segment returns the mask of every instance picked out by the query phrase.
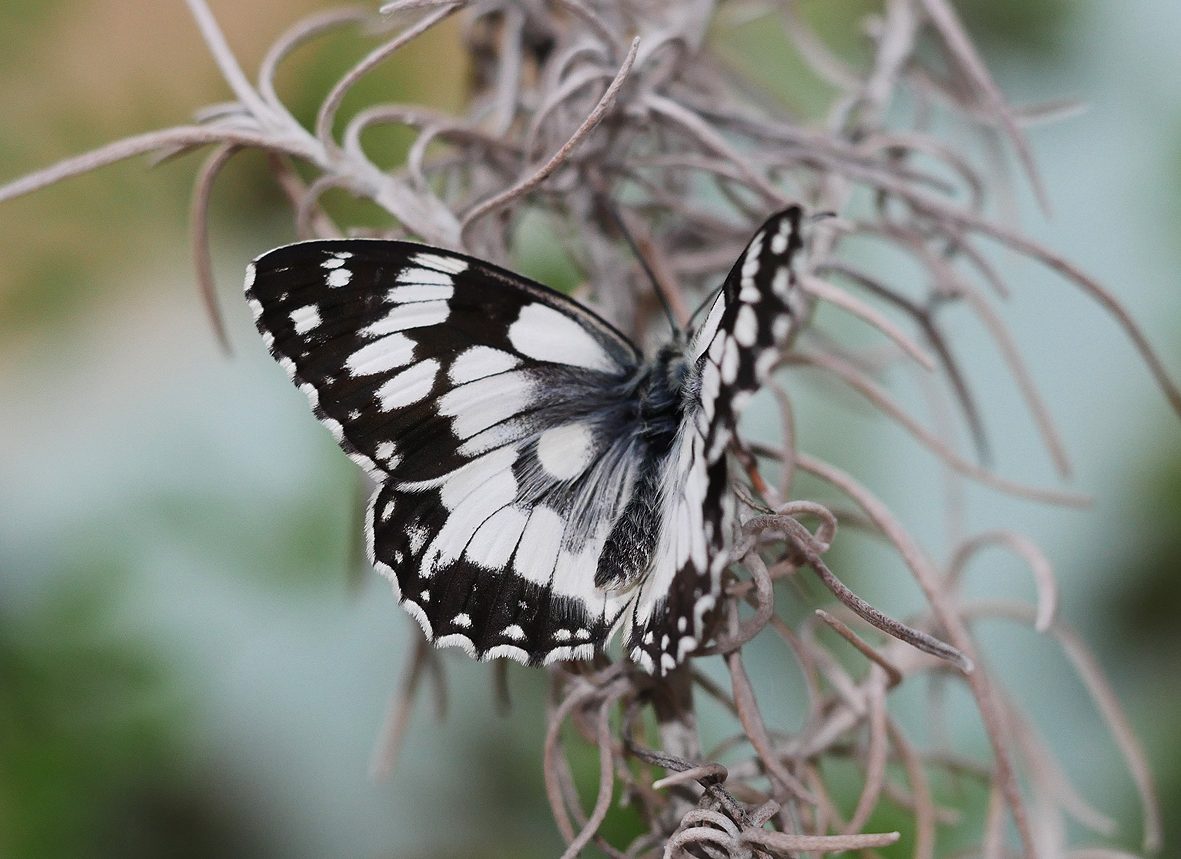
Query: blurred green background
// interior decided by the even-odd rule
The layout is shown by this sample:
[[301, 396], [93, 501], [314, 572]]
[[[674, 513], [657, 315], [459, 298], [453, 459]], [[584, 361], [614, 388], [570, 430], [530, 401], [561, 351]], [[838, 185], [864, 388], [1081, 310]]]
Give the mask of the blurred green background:
[[[543, 676], [514, 666], [508, 676], [516, 705], [509, 719], [496, 714], [489, 671], [449, 653], [450, 714], [440, 723], [423, 696], [396, 774], [383, 784], [369, 779], [368, 762], [412, 627], [379, 578], [356, 563], [358, 479], [255, 337], [238, 287], [246, 260], [291, 236], [288, 216], [253, 153], [231, 163], [214, 197], [213, 248], [234, 356], [221, 355], [200, 310], [186, 242], [193, 157], [149, 169], [137, 160], [0, 207], [0, 856], [555, 856], [561, 848], [544, 803], [539, 765]], [[1002, 269], [1017, 289], [1006, 310], [1077, 465], [1074, 487], [1098, 498], [1086, 512], [1045, 509], [972, 490], [967, 497], [972, 527], [1016, 527], [1036, 539], [1057, 565], [1065, 616], [1095, 648], [1154, 764], [1175, 852], [1181, 824], [1169, 811], [1181, 802], [1181, 428], [1125, 339], [1095, 305], [1037, 266], [1000, 254]], [[1055, 211], [1049, 222], [1020, 194], [1022, 225], [1116, 291], [1181, 376], [1181, 54], [1181, 7], [1173, 0], [1135, 3], [976, 0], [959, 4], [1001, 84], [1017, 104], [1073, 96], [1090, 103], [1086, 114], [1031, 132]], [[129, 133], [185, 121], [195, 108], [229, 97], [183, 5], [147, 0], [10, 0], [0, 5], [0, 181]], [[1088, 799], [1120, 820], [1119, 843], [1133, 849], [1140, 837], [1131, 783], [1080, 684], [1050, 643], [1001, 625], [981, 627], [988, 651]], [[806, 448], [850, 464], [938, 551], [941, 518], [934, 463], [875, 418], [803, 382], [801, 428]], [[955, 340], [982, 398], [1000, 472], [1047, 484], [1054, 478], [992, 345], [966, 319]], [[383, 69], [359, 96], [455, 105], [463, 84], [463, 62], [442, 63], [455, 32], [443, 30]], [[319, 2], [211, 4], [241, 61], [251, 70], [273, 37]], [[298, 55], [280, 84], [304, 117], [361, 46], [348, 36]], [[1030, 595], [1019, 566], [988, 555], [971, 568], [974, 592]], [[857, 51], [846, 21], [873, 2], [804, 2], [834, 43]], [[855, 576], [855, 552], [839, 570], [868, 596], [899, 611], [880, 575]], [[788, 688], [763, 692], [787, 730], [799, 712]], [[817, 92], [788, 83], [785, 97], [807, 107]], [[405, 140], [390, 136], [391, 160]]]

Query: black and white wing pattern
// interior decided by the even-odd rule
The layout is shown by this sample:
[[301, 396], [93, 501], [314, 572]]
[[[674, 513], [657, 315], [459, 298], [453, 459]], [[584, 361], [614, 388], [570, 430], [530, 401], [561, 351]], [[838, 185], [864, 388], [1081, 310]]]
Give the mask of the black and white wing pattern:
[[662, 675], [704, 644], [721, 585], [721, 575], [728, 562], [727, 547], [733, 526], [733, 496], [729, 489], [726, 450], [743, 407], [771, 372], [803, 309], [793, 266], [802, 248], [802, 210], [796, 205], [772, 216], [756, 233], [731, 270], [684, 354], [689, 367], [683, 385], [686, 402], [673, 448], [664, 466], [659, 544], [649, 575], [639, 586], [629, 609], [629, 632], [625, 648], [631, 659], [647, 670]]
[[794, 207], [769, 220], [740, 259], [691, 344], [672, 344], [650, 363], [613, 326], [562, 294], [478, 259], [410, 242], [371, 240], [310, 241], [282, 247], [257, 258], [247, 272], [246, 295], [265, 343], [341, 446], [378, 484], [366, 514], [369, 559], [391, 582], [401, 602], [437, 646], [459, 646], [478, 659], [507, 657], [530, 663], [589, 658], [604, 647], [614, 629], [626, 628], [628, 655], [649, 671], [663, 674], [706, 639], [731, 525], [725, 451], [742, 400], [755, 390], [777, 354], [775, 344], [790, 329], [790, 261], [799, 244], [800, 211]]

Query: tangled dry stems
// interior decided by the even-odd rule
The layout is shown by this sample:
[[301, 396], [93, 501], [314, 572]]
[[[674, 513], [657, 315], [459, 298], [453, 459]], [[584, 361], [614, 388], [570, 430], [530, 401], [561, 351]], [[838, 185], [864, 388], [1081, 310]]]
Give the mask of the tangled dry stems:
[[[656, 309], [642, 267], [620, 247], [619, 230], [601, 203], [610, 197], [670, 307], [682, 322], [733, 261], [736, 250], [768, 212], [795, 201], [839, 216], [814, 223], [803, 285], [813, 308], [823, 301], [862, 319], [883, 336], [881, 346], [855, 353], [810, 327], [785, 351], [782, 367], [809, 367], [852, 389], [961, 478], [1046, 504], [1083, 504], [1086, 498], [1006, 479], [958, 452], [945, 426], [930, 430], [893, 400], [877, 379], [888, 367], [909, 366], [942, 398], [950, 397], [984, 451], [981, 411], [942, 327], [946, 306], [965, 306], [997, 343], [1061, 476], [1069, 475], [1068, 460], [1021, 354], [993, 305], [1010, 293], [983, 248], [987, 239], [1047, 265], [1099, 302], [1132, 339], [1172, 405], [1181, 414], [1181, 395], [1141, 333], [1113, 296], [1063, 258], [987, 216], [992, 179], [931, 130], [933, 115], [949, 116], [1012, 148], [1043, 205], [1046, 200], [1022, 133], [1023, 123], [1064, 111], [1059, 103], [1019, 111], [1007, 105], [947, 0], [888, 0], [861, 24], [872, 51], [863, 69], [830, 50], [791, 2], [645, 4], [642, 0], [404, 0], [384, 6], [386, 36], [328, 92], [310, 129], [299, 124], [275, 89], [275, 72], [295, 49], [330, 32], [374, 19], [365, 9], [331, 10], [298, 23], [273, 43], [253, 83], [238, 66], [204, 0], [187, 2], [235, 98], [186, 125], [127, 138], [1, 187], [0, 201], [141, 153], [163, 158], [212, 146], [197, 175], [191, 208], [195, 270], [219, 337], [226, 343], [214, 295], [207, 230], [210, 193], [224, 165], [242, 149], [264, 150], [276, 180], [288, 195], [300, 237], [342, 235], [320, 201], [326, 191], [339, 188], [380, 205], [394, 221], [388, 232], [507, 261], [521, 210], [544, 214], [593, 290], [587, 298], [608, 318], [641, 337]], [[1159, 848], [1160, 823], [1148, 770], [1114, 696], [1078, 638], [1056, 618], [1056, 586], [1050, 565], [1030, 539], [1009, 530], [966, 535], [941, 564], [923, 550], [889, 509], [851, 474], [797, 449], [792, 395], [778, 377], [768, 386], [783, 414], [780, 445], [735, 442], [746, 479], [737, 488], [747, 510], [726, 581], [722, 627], [711, 653], [722, 656], [727, 689], [693, 663], [659, 683], [624, 662], [554, 665], [544, 757], [546, 794], [570, 857], [592, 843], [609, 856], [755, 857], [871, 849], [897, 842], [898, 832], [864, 833], [874, 811], [889, 805], [913, 817], [913, 856], [935, 855], [938, 826], [960, 823], [958, 811], [941, 805], [931, 781], [942, 774], [977, 780], [990, 796], [977, 854], [1006, 856], [1006, 820], [1012, 821], [1023, 855], [1117, 856], [1113, 849], [1071, 850], [1063, 834], [1067, 817], [1101, 838], [1112, 835], [1115, 822], [1087, 804], [976, 652], [970, 628], [980, 618], [1007, 618], [1058, 640], [1104, 716], [1141, 792], [1145, 851]], [[341, 118], [339, 108], [355, 84], [404, 45], [460, 14], [474, 85], [467, 111], [457, 117], [420, 105], [376, 104]], [[750, 15], [782, 28], [797, 54], [836, 93], [824, 122], [807, 124], [749, 82], [710, 44], [720, 31]], [[994, 754], [986, 765], [938, 748], [920, 750], [886, 705], [890, 690], [923, 678], [967, 685]], [[845, 589], [823, 561], [839, 525], [877, 535], [893, 547], [921, 589], [927, 608], [904, 626]], [[743, 656], [747, 642], [768, 635], [778, 638], [805, 678], [808, 717], [794, 732], [776, 727], [760, 707]], [[1037, 604], [963, 601], [959, 587], [968, 565], [987, 547], [1004, 547], [1026, 561], [1037, 586]], [[906, 254], [924, 269], [930, 290], [919, 300], [839, 257], [839, 245], [852, 239], [880, 243]], [[791, 627], [775, 610], [776, 582], [796, 579], [804, 567], [813, 569], [844, 606]], [[388, 770], [424, 672], [442, 672], [436, 653], [421, 641], [411, 654], [375, 768]], [[366, 145], [366, 131], [393, 124], [417, 132], [403, 166], [379, 169]], [[716, 750], [699, 748], [695, 699], [717, 700], [736, 723], [733, 737]], [[598, 833], [616, 797], [638, 809], [648, 831], [629, 845], [609, 845]], [[600, 753], [599, 789], [589, 812], [577, 790], [567, 749], [586, 742]], [[823, 764], [838, 759], [855, 761], [862, 773], [862, 791], [850, 810], [832, 795]], [[791, 499], [802, 472], [845, 499], [828, 505]], [[901, 93], [914, 102], [912, 127], [892, 128], [886, 116]], [[845, 645], [865, 659], [850, 670]], [[294, 163], [313, 169], [316, 179], [302, 180]]]

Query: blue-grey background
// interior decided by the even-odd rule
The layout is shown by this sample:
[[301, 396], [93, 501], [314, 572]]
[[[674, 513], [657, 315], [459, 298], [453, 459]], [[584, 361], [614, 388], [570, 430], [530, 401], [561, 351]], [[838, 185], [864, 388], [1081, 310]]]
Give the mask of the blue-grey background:
[[[287, 218], [256, 154], [231, 165], [214, 198], [213, 246], [234, 357], [221, 355], [200, 310], [187, 249], [187, 202], [194, 158], [152, 168], [129, 162], [0, 207], [0, 856], [552, 856], [561, 848], [543, 801], [540, 773], [541, 673], [512, 668], [513, 716], [496, 716], [489, 671], [449, 653], [450, 713], [441, 723], [423, 696], [396, 774], [383, 784], [368, 778], [368, 761], [412, 631], [381, 579], [357, 564], [357, 477], [258, 343], [238, 291], [245, 261], [290, 236]], [[996, 256], [1015, 291], [1005, 310], [1077, 467], [1073, 488], [1097, 497], [1088, 511], [1048, 509], [973, 489], [967, 495], [969, 526], [1018, 528], [1040, 543], [1059, 571], [1065, 616], [1095, 648], [1153, 763], [1168, 810], [1181, 798], [1181, 754], [1178, 750], [1181, 585], [1181, 427], [1118, 327], [1089, 300], [1043, 268], [1003, 252]], [[1181, 248], [1177, 226], [1181, 213], [1181, 7], [1174, 2], [975, 2], [961, 4], [998, 80], [1017, 104], [1071, 96], [1089, 103], [1085, 114], [1030, 132], [1055, 213], [1048, 221], [1019, 193], [1021, 226], [1114, 289], [1181, 377]], [[131, 0], [10, 0], [0, 6], [0, 180], [120, 136], [186, 120], [193, 108], [229, 97], [182, 4]], [[1140, 837], [1131, 783], [1083, 690], [1053, 646], [1033, 634], [1000, 624], [981, 626], [988, 658], [1029, 711], [1086, 797], [1121, 821], [1120, 843], [1133, 848]], [[935, 461], [844, 393], [801, 373], [798, 383], [803, 444], [856, 470], [942, 558], [942, 501]], [[1000, 473], [1051, 486], [1056, 480], [996, 351], [972, 321], [956, 317], [955, 344], [981, 397]], [[366, 95], [456, 105], [465, 72], [444, 29], [377, 74]], [[273, 37], [316, 1], [211, 3], [242, 63], [252, 69]], [[346, 37], [299, 55], [281, 82], [305, 116], [358, 48]], [[842, 576], [892, 612], [915, 607], [914, 589], [896, 563], [870, 567], [868, 550], [854, 543], [840, 554]], [[1019, 565], [994, 552], [971, 567], [971, 592], [1028, 598], [1033, 591]], [[785, 730], [798, 725], [800, 701], [792, 686], [771, 682], [780, 653], [769, 647], [752, 653], [766, 680], [762, 701]], [[803, 4], [842, 43], [842, 22], [871, 1]], [[902, 715], [921, 722], [917, 699], [902, 698]], [[969, 725], [961, 740], [972, 754], [984, 747]], [[833, 314], [832, 331], [866, 334]], [[901, 397], [922, 409], [900, 376]], [[1177, 849], [1178, 818], [1165, 814]]]

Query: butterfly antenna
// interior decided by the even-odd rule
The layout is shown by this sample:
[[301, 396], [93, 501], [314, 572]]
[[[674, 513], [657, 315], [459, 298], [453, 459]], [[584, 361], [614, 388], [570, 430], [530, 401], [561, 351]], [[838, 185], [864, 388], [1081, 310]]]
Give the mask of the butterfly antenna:
[[674, 334], [680, 335], [684, 333], [673, 312], [663, 283], [652, 268], [631, 231], [627, 226], [620, 211], [611, 200], [603, 196], [600, 201], [602, 207], [626, 242], [648, 278], [669, 322], [671, 328]]

